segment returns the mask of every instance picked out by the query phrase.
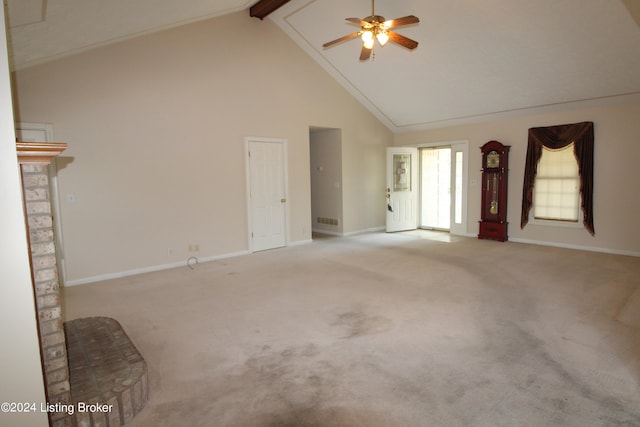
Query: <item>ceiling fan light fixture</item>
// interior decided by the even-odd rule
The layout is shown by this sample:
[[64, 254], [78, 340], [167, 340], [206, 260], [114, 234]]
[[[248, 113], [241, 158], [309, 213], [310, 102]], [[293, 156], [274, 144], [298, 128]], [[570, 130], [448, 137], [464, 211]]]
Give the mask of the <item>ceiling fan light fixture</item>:
[[373, 48], [377, 39], [379, 46], [384, 46], [390, 41], [411, 50], [418, 46], [418, 42], [395, 32], [396, 28], [419, 23], [420, 21], [415, 15], [409, 15], [391, 20], [387, 20], [383, 17], [375, 14], [374, 0], [372, 0], [372, 11], [371, 15], [361, 19], [357, 18], [345, 18], [351, 24], [360, 25], [360, 30], [323, 44], [323, 48], [327, 48], [342, 42], [356, 38], [360, 38], [362, 43], [362, 49], [360, 57], [360, 61], [364, 61], [371, 58]]
[[374, 44], [374, 35], [372, 31], [368, 30], [362, 33], [361, 38], [364, 47], [368, 49], [372, 49]]
[[381, 31], [376, 34], [376, 37], [381, 46], [383, 46], [388, 42], [389, 38], [388, 33], [387, 35], [386, 31]]

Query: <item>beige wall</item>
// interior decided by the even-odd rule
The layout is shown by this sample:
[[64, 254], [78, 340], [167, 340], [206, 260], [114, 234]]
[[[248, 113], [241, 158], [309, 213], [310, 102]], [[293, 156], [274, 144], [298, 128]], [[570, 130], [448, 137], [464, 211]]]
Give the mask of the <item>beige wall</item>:
[[[543, 114], [539, 114], [463, 126], [458, 126], [426, 131], [396, 134], [394, 144], [398, 146], [457, 140], [469, 140], [469, 194], [468, 227], [469, 233], [477, 234], [480, 215], [480, 177], [481, 159], [479, 147], [486, 142], [494, 139], [511, 146], [510, 158], [508, 218], [510, 239], [580, 247], [640, 255], [640, 200], [636, 195], [635, 185], [640, 181], [640, 169], [637, 164], [640, 159], [640, 103], [630, 100], [626, 103]], [[583, 228], [561, 228], [530, 224], [520, 230], [522, 190], [528, 131], [530, 127], [559, 125], [593, 120], [595, 133], [594, 202], [595, 238]]]
[[[384, 212], [374, 213], [382, 202], [372, 188], [383, 177], [384, 147], [392, 143], [392, 134], [272, 23], [248, 17], [245, 11], [116, 44], [16, 72], [19, 121], [53, 123], [55, 139], [70, 144], [59, 163], [59, 185], [67, 283], [80, 283], [122, 273], [180, 262], [192, 255], [205, 258], [247, 251], [244, 138], [250, 136], [288, 139], [290, 223], [291, 243], [311, 239], [309, 125], [342, 129], [345, 212], [344, 231], [356, 231], [382, 225]], [[189, 244], [199, 244], [200, 253], [188, 253]], [[76, 196], [73, 204], [66, 196]]]
[[21, 187], [16, 152], [5, 32], [4, 21], [4, 11], [0, 9], [0, 206], [0, 268], [1, 273], [0, 300], [0, 334], [3, 350], [0, 355], [0, 403], [36, 403], [37, 412], [13, 413], [0, 412], [0, 425], [13, 426], [47, 426], [48, 422], [46, 413], [40, 412], [40, 405], [45, 402], [44, 388], [40, 358], [33, 291], [31, 280], [23, 208], [22, 210]]
[[[392, 146], [393, 135], [386, 127], [378, 126], [369, 126], [363, 117], [352, 125], [342, 129], [343, 144], [342, 149], [343, 205], [343, 232], [348, 235], [362, 231], [376, 229], [384, 226], [386, 217], [386, 204], [385, 199], [386, 177], [385, 169], [386, 165], [386, 147], [380, 151], [380, 147]], [[345, 143], [356, 139], [362, 142], [358, 145]], [[358, 113], [360, 117], [364, 113]]]

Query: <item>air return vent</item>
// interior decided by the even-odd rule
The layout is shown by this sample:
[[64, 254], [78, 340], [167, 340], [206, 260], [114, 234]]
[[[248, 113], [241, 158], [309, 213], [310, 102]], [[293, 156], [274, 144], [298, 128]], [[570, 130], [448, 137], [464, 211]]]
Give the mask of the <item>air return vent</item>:
[[339, 222], [338, 219], [332, 218], [321, 217], [317, 217], [317, 223], [319, 224], [323, 224], [335, 226], [338, 226]]

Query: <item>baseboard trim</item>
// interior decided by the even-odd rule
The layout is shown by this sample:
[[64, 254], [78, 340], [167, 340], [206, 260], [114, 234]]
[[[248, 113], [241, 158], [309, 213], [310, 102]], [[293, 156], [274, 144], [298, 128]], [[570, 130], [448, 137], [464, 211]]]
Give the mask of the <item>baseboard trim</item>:
[[[592, 252], [606, 253], [618, 255], [640, 257], [640, 252], [636, 251], [629, 251], [606, 248], [577, 245], [535, 240], [509, 237], [507, 241], [518, 243], [530, 244], [534, 245], [555, 247], [568, 249], [581, 250]], [[477, 238], [477, 234], [469, 233], [465, 236], [472, 238]]]
[[345, 233], [343, 233], [343, 236], [351, 236], [369, 233], [385, 231], [386, 228], [383, 226], [379, 227], [377, 227], [366, 229], [359, 230]]
[[308, 244], [313, 243], [313, 240], [311, 239], [307, 239], [309, 240], [304, 240], [296, 241], [288, 243], [287, 247], [288, 246], [291, 247], [304, 245]]
[[509, 241], [517, 243], [521, 243], [544, 246], [548, 246], [569, 249], [582, 250], [591, 252], [595, 252], [629, 256], [640, 257], [640, 252], [634, 251], [629, 251], [606, 248], [577, 245], [568, 244], [533, 240], [527, 239], [513, 238], [509, 237]]
[[314, 233], [328, 235], [341, 237], [344, 235], [340, 232], [333, 231], [322, 229], [312, 229], [313, 234]]
[[344, 237], [357, 235], [369, 233], [374, 232], [378, 232], [385, 231], [385, 226], [380, 226], [382, 227], [377, 227], [368, 229], [358, 230], [350, 232], [339, 232], [322, 229], [311, 229], [315, 233], [329, 235], [333, 236]]
[[[62, 287], [69, 287], [87, 284], [131, 276], [141, 274], [181, 267], [189, 266], [189, 260], [188, 260], [147, 267], [120, 272], [118, 272], [78, 279], [66, 281]], [[252, 252], [246, 251], [237, 252], [201, 258], [197, 258], [197, 262], [200, 263], [226, 259], [249, 254]]]

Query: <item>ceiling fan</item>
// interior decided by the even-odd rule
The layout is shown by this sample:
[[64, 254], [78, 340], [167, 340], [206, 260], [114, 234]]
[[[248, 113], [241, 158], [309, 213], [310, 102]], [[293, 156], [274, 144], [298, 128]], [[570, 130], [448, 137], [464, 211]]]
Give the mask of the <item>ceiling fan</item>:
[[372, 0], [372, 15], [362, 19], [356, 18], [346, 18], [347, 21], [361, 26], [361, 30], [329, 42], [323, 44], [323, 48], [327, 48], [339, 43], [361, 36], [362, 44], [362, 48], [359, 60], [363, 61], [370, 58], [376, 38], [381, 46], [384, 46], [389, 40], [402, 46], [408, 49], [414, 49], [418, 46], [418, 42], [390, 30], [392, 29], [403, 26], [419, 23], [419, 19], [416, 16], [410, 15], [400, 18], [388, 20], [381, 16], [375, 14], [374, 0]]

